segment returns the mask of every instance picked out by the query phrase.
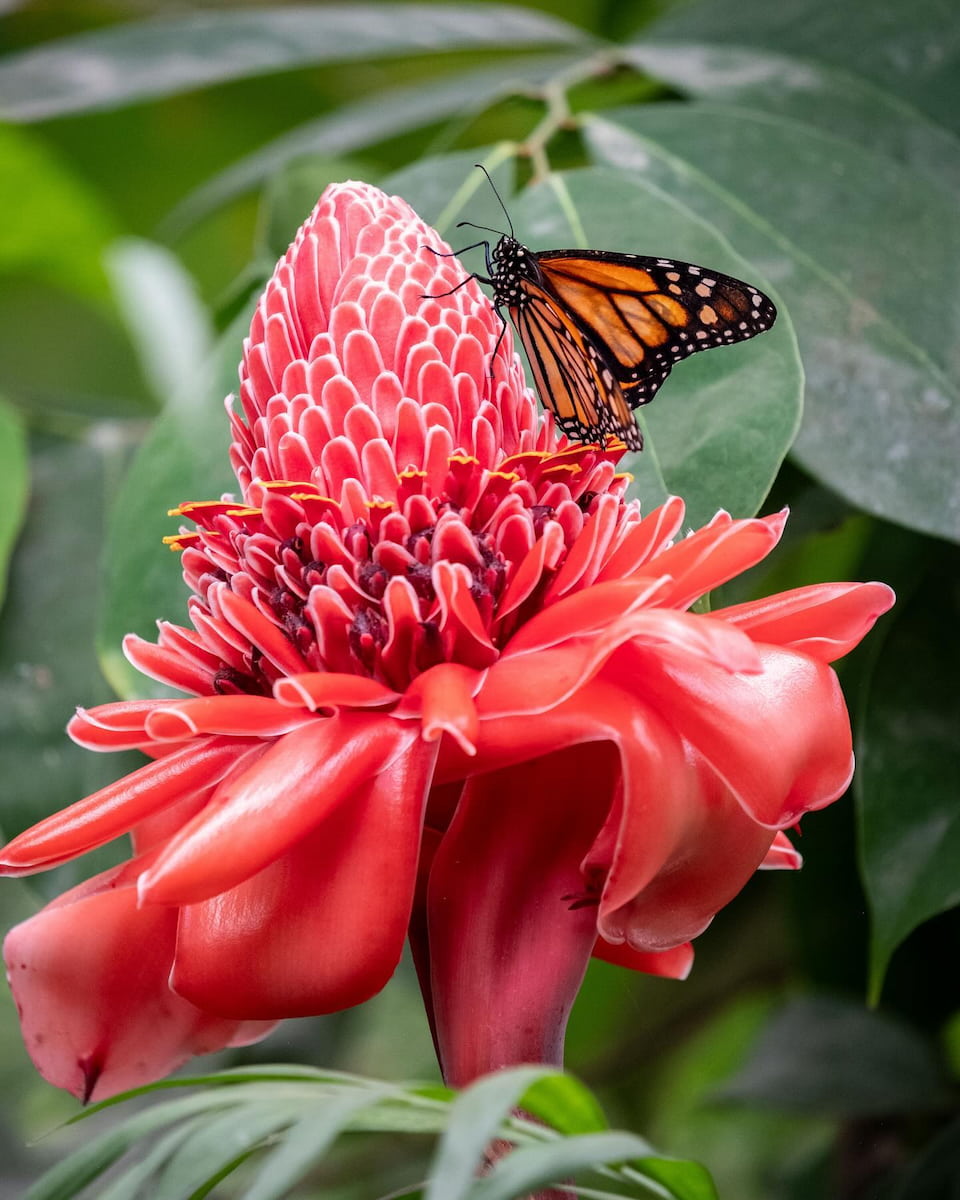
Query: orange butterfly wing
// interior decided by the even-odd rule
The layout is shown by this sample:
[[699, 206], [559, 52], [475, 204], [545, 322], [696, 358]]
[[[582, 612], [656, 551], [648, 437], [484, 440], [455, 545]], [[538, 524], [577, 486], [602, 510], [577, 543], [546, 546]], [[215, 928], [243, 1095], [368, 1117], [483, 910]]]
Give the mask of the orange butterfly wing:
[[651, 400], [673, 366], [693, 352], [743, 341], [771, 327], [776, 318], [776, 307], [761, 291], [737, 279], [693, 264], [660, 258], [585, 250], [557, 250], [533, 254], [545, 288], [554, 295], [558, 307], [570, 314], [617, 380], [629, 405], [634, 408]]
[[529, 279], [523, 279], [523, 302], [509, 307], [511, 318], [519, 333], [543, 403], [555, 416], [559, 428], [570, 437], [583, 442], [603, 442], [608, 435], [619, 437], [631, 450], [642, 450], [642, 435], [634, 420], [619, 382], [572, 318], [549, 294]]

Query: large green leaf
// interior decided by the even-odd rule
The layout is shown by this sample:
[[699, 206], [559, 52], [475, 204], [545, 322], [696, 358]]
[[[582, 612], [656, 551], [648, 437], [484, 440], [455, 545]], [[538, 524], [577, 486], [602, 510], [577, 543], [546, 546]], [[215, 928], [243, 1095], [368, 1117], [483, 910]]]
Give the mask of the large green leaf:
[[[698, 355], [677, 367], [652, 404], [641, 413], [646, 449], [623, 462], [635, 476], [634, 493], [651, 508], [673, 491], [687, 501], [687, 521], [696, 527], [722, 507], [739, 516], [752, 515], [760, 506], [792, 441], [799, 420], [802, 376], [789, 317], [784, 311], [773, 330], [752, 342]], [[535, 249], [576, 245], [663, 256], [694, 262], [767, 286], [759, 269], [739, 257], [716, 231], [681, 204], [641, 178], [609, 170], [590, 169], [552, 177], [552, 181], [520, 196], [511, 209], [518, 235]]]
[[102, 306], [110, 296], [100, 256], [116, 230], [114, 221], [89, 187], [43, 143], [25, 131], [0, 125], [0, 193], [6, 200], [0, 231], [0, 273], [8, 276], [26, 272]]
[[32, 462], [32, 492], [23, 531], [11, 564], [8, 595], [0, 621], [0, 773], [3, 779], [3, 833], [10, 835], [113, 779], [129, 767], [132, 756], [95, 755], [70, 743], [63, 729], [77, 705], [89, 706], [111, 698], [91, 650], [98, 598], [99, 552], [102, 544], [104, 476], [117, 468], [117, 447], [103, 431], [95, 428], [87, 444], [49, 438], [34, 443]]
[[785, 4], [773, 4], [766, 0], [699, 0], [695, 3], [676, 5], [643, 32], [652, 39], [683, 40], [767, 48], [833, 65], [860, 75], [897, 94], [945, 125], [960, 129], [956, 100], [960, 56], [955, 5], [948, 0], [913, 0], [909, 3], [877, 3], [873, 0], [847, 0], [829, 5], [820, 0], [792, 0]]
[[849, 1002], [819, 997], [806, 997], [792, 1001], [777, 1013], [765, 1028], [744, 1067], [719, 1092], [723, 1098], [776, 1109], [853, 1118], [887, 1114], [936, 1111], [950, 1102], [950, 1090], [943, 1070], [931, 1046], [918, 1033], [888, 1017]]
[[461, 72], [430, 82], [378, 92], [375, 96], [339, 107], [334, 112], [295, 128], [220, 172], [185, 198], [165, 219], [164, 228], [176, 234], [241, 194], [268, 181], [287, 164], [298, 158], [346, 154], [387, 139], [393, 135], [476, 110], [523, 83], [536, 82], [569, 62], [569, 56], [523, 60], [522, 66], [505, 59], [495, 66]]
[[10, 557], [24, 516], [28, 490], [28, 466], [26, 440], [22, 422], [17, 412], [0, 399], [0, 609], [4, 599]]
[[891, 157], [925, 174], [941, 186], [960, 188], [960, 139], [886, 89], [846, 70], [786, 54], [714, 43], [656, 41], [636, 43], [624, 48], [626, 58], [652, 76], [697, 99], [739, 105], [799, 120]]
[[596, 156], [632, 170], [651, 186], [661, 186], [715, 224], [766, 271], [787, 301], [797, 326], [807, 377], [805, 419], [793, 452], [810, 472], [859, 506], [902, 524], [954, 538], [960, 537], [960, 410], [955, 337], [958, 279], [951, 263], [960, 256], [960, 231], [954, 198], [895, 162], [799, 123], [757, 111], [689, 104], [626, 109], [589, 121], [588, 136]]
[[347, 5], [291, 6], [200, 12], [122, 25], [61, 40], [13, 55], [0, 65], [0, 115], [9, 120], [28, 121], [166, 96], [220, 82], [317, 64], [474, 48], [514, 49], [590, 43], [584, 33], [556, 18], [503, 4], [461, 4], [449, 7], [417, 3], [360, 3]]
[[960, 699], [955, 682], [960, 672], [960, 644], [957, 639], [960, 604], [956, 581], [955, 554], [945, 555], [943, 569], [932, 574], [909, 600], [899, 608], [875, 666], [859, 734], [856, 786], [860, 816], [860, 844], [862, 872], [872, 915], [871, 992], [878, 995], [889, 958], [899, 943], [920, 923], [960, 902], [960, 807], [957, 803], [957, 781], [960, 777]]

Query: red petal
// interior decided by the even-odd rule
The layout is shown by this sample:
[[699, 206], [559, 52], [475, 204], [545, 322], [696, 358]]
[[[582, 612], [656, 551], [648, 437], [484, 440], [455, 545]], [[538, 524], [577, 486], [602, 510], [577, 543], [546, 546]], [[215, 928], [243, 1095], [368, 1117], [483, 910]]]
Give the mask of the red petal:
[[115, 838], [163, 807], [200, 791], [213, 789], [230, 769], [251, 747], [251, 741], [208, 739], [141, 767], [129, 775], [35, 825], [10, 842], [0, 857], [0, 872], [10, 875], [30, 873], [61, 863]]
[[[617, 854], [598, 914], [598, 930], [608, 941], [625, 943], [634, 950], [648, 952], [668, 951], [699, 935], [710, 923], [716, 913], [736, 895], [760, 865], [773, 839], [771, 832], [750, 819], [718, 777], [703, 762], [693, 759], [675, 779], [669, 790], [658, 792], [659, 802], [652, 806], [641, 787], [624, 807], [626, 813], [618, 841]], [[696, 803], [686, 802], [685, 826], [672, 854], [665, 856], [652, 874], [650, 853], [642, 839], [646, 838], [651, 807], [671, 807], [683, 794], [696, 796]], [[631, 862], [638, 857], [643, 874]], [[633, 896], [631, 884], [642, 883]]]
[[158, 740], [180, 740], [202, 734], [215, 734], [269, 738], [280, 736], [316, 718], [302, 708], [296, 711], [268, 697], [247, 695], [219, 695], [183, 701], [176, 701], [153, 711], [146, 719], [146, 729], [151, 738]]
[[437, 747], [414, 741], [409, 750], [371, 780], [358, 786], [320, 827], [304, 835], [284, 856], [234, 889], [182, 911], [172, 983], [178, 992], [207, 1010], [234, 1017], [301, 1016], [335, 1011], [364, 1001], [383, 987], [397, 965], [406, 933], [415, 885], [422, 817]]
[[758, 675], [732, 674], [698, 659], [683, 667], [678, 659], [666, 660], [649, 651], [624, 650], [616, 666], [625, 673], [627, 656], [634, 655], [635, 673], [633, 686], [655, 710], [700, 752], [726, 782], [751, 818], [772, 829], [793, 825], [803, 812], [824, 807], [846, 790], [853, 768], [851, 732], [846, 707], [834, 672], [829, 667], [804, 655], [762, 644], [757, 647], [765, 669]]
[[789, 647], [825, 662], [835, 661], [853, 649], [873, 626], [876, 620], [894, 604], [894, 592], [884, 583], [832, 583], [799, 588], [759, 600], [714, 611], [712, 615], [744, 629], [755, 640]]
[[546, 759], [469, 780], [452, 824], [438, 848], [429, 880], [428, 919], [432, 990], [438, 1047], [446, 1081], [461, 1087], [483, 1072], [522, 1062], [561, 1063], [564, 1026], [595, 941], [595, 910], [573, 902], [584, 890], [578, 866], [605, 814], [613, 789], [616, 761], [608, 749], [590, 746], [562, 752]]
[[416, 738], [416, 729], [379, 714], [345, 713], [333, 718], [320, 718], [280, 738], [247, 772], [226, 782], [208, 806], [172, 840], [156, 865], [141, 878], [141, 899], [150, 902], [185, 904], [212, 898], [246, 880], [280, 856], [328, 817], [372, 776], [381, 771]]
[[594, 957], [613, 964], [644, 973], [670, 979], [685, 980], [692, 969], [694, 958], [694, 949], [690, 943], [684, 943], [670, 950], [659, 952], [649, 952], [634, 950], [625, 943], [615, 945], [598, 936], [593, 952]]
[[122, 1090], [146, 1084], [166, 1075], [190, 1056], [259, 1039], [272, 1029], [272, 1023], [241, 1024], [212, 1017], [173, 994], [168, 985], [176, 931], [177, 911], [163, 908], [138, 909], [132, 878], [119, 887], [116, 869], [73, 890], [13, 929], [3, 947], [10, 983], [20, 1015], [24, 1041], [39, 1072], [52, 1084], [69, 1090], [81, 1100], [102, 1100]]
[[765, 518], [733, 521], [727, 513], [719, 513], [709, 525], [682, 539], [649, 562], [649, 573], [659, 576], [670, 574], [674, 580], [673, 587], [664, 603], [676, 608], [685, 608], [701, 596], [743, 572], [763, 559], [775, 547], [781, 536], [787, 515], [785, 511]]
[[802, 857], [783, 832], [778, 832], [775, 837], [764, 859], [760, 865], [760, 869], [771, 870], [779, 869], [786, 870], [799, 870], [803, 864]]
[[342, 708], [376, 708], [392, 706], [400, 699], [400, 694], [372, 679], [362, 676], [331, 672], [313, 672], [279, 679], [274, 686], [274, 694], [279, 703], [293, 707], [305, 707], [315, 712], [321, 712], [325, 715], [333, 715]]
[[419, 719], [424, 740], [434, 742], [444, 733], [449, 734], [466, 755], [473, 756], [478, 730], [478, 717], [474, 699], [484, 679], [482, 673], [456, 663], [441, 663], [418, 676], [408, 689], [394, 715], [399, 718], [414, 717]]

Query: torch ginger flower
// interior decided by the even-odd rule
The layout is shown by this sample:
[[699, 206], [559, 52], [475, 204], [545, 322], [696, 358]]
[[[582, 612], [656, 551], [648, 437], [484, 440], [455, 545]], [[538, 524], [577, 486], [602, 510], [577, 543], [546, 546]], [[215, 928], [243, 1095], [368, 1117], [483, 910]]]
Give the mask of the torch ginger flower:
[[125, 653], [142, 672], [191, 694], [191, 698], [113, 703], [76, 714], [69, 734], [91, 750], [143, 749], [154, 761], [20, 835], [1, 854], [7, 875], [51, 868], [129, 831], [135, 857], [56, 901], [9, 933], [4, 951], [29, 1050], [45, 1078], [88, 1099], [152, 1080], [198, 1050], [255, 1039], [282, 1017], [332, 1012], [368, 999], [388, 982], [409, 934], [444, 1076], [454, 1086], [499, 1066], [526, 1061], [560, 1064], [565, 1021], [591, 953], [642, 970], [682, 978], [692, 964], [691, 942], [759, 867], [800, 864], [782, 830], [841, 795], [853, 771], [849, 717], [830, 662], [853, 648], [893, 599], [882, 583], [818, 585], [703, 615], [690, 610], [699, 597], [758, 562], [776, 546], [786, 516], [736, 521], [722, 511], [705, 529], [679, 537], [685, 508], [677, 497], [646, 514], [623, 496], [629, 479], [615, 470], [624, 447], [569, 444], [539, 412], [495, 311], [455, 259], [403, 201], [358, 183], [329, 187], [270, 280], [245, 345], [231, 455], [241, 499], [181, 504], [178, 513], [196, 527], [170, 539], [182, 552], [192, 628], [161, 622], [157, 645], [129, 636]]

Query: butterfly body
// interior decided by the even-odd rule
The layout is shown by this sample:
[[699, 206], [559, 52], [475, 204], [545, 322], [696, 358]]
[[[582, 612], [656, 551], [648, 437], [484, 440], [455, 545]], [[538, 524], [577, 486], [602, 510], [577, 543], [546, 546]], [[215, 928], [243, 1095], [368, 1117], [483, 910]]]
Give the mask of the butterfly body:
[[745, 340], [771, 327], [777, 315], [772, 301], [752, 285], [705, 267], [664, 258], [588, 250], [532, 251], [512, 236], [503, 235], [491, 251], [486, 243], [489, 278], [498, 310], [506, 307], [524, 345], [544, 405], [554, 413], [559, 428], [577, 441], [597, 441], [611, 435], [621, 438], [630, 449], [641, 450], [643, 438], [630, 411], [651, 400], [675, 364], [694, 352]]

